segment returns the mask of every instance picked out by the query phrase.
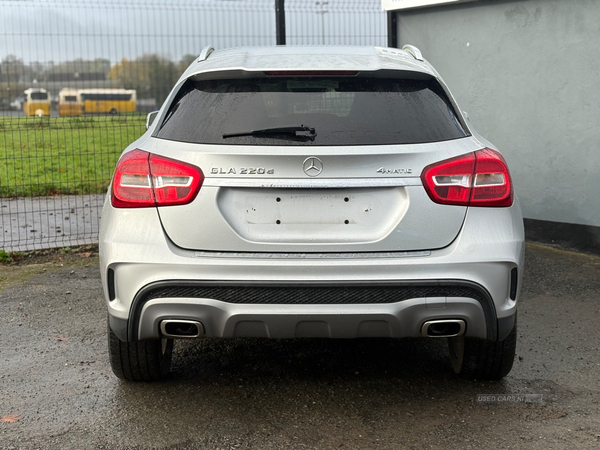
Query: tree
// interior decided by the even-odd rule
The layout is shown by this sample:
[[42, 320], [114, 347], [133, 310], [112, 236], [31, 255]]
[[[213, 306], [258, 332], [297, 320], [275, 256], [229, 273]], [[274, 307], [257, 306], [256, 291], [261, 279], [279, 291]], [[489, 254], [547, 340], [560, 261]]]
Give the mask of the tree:
[[15, 55], [9, 54], [0, 62], [0, 80], [7, 82], [17, 82], [19, 78], [26, 74], [27, 65], [26, 67], [22, 60]]
[[72, 61], [68, 61], [55, 65], [47, 71], [50, 73], [102, 73], [106, 76], [110, 69], [110, 62], [108, 59], [100, 58], [93, 60], [86, 60], [79, 58]]
[[177, 70], [180, 76], [183, 73], [188, 67], [197, 57], [197, 55], [187, 54], [185, 54], [177, 64]]
[[124, 87], [128, 88], [132, 88], [140, 91], [141, 96], [142, 86], [148, 85], [147, 80], [144, 80], [135, 62], [136, 61], [130, 61], [125, 58], [123, 58], [121, 62], [116, 64], [111, 67], [107, 76], [108, 79], [117, 80], [121, 81]]
[[119, 63], [112, 66], [108, 74], [108, 79], [119, 80], [126, 89], [135, 89], [138, 94], [138, 98], [154, 98], [159, 105], [165, 100], [168, 94], [175, 83], [178, 77], [177, 69], [174, 63], [168, 59], [155, 54], [148, 54], [137, 58], [133, 61], [130, 61], [125, 58]]

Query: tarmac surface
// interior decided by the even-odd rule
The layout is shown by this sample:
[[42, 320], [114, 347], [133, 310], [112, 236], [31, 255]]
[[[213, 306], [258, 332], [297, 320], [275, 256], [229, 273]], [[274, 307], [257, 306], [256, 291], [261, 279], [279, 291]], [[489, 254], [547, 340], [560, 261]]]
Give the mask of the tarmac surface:
[[[599, 449], [600, 441], [600, 258], [528, 243], [525, 278], [520, 303], [517, 357], [512, 372], [501, 382], [460, 380], [451, 371], [445, 341], [432, 339], [391, 340], [212, 340], [176, 342], [171, 378], [161, 383], [131, 383], [119, 381], [109, 368], [106, 340], [106, 313], [94, 249], [80, 249], [76, 252], [48, 252], [11, 265], [0, 265], [0, 421], [0, 448], [5, 449], [310, 449], [470, 449], [493, 448], [560, 449]], [[478, 401], [479, 394], [498, 395], [495, 402]]]
[[7, 251], [26, 251], [47, 248], [64, 247], [97, 243], [98, 239], [100, 215], [106, 194], [94, 194], [92, 195], [68, 195], [22, 198], [0, 198], [0, 249]]

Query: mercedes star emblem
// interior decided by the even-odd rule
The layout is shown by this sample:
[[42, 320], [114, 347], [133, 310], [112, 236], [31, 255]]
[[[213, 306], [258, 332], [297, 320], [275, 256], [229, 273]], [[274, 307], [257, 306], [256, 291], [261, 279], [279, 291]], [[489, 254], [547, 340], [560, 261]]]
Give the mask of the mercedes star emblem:
[[306, 174], [311, 177], [316, 177], [322, 172], [323, 168], [323, 164], [321, 160], [317, 157], [308, 157], [303, 164], [303, 169]]

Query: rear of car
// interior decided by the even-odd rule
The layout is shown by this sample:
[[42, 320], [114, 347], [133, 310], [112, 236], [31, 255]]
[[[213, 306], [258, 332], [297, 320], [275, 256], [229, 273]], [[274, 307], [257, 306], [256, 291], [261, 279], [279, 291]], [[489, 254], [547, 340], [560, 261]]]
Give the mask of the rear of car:
[[414, 337], [448, 337], [452, 364], [457, 372], [481, 378], [500, 378], [510, 371], [515, 348], [516, 308], [523, 255], [522, 217], [505, 160], [492, 145], [471, 131], [439, 75], [412, 47], [405, 51], [377, 48], [347, 47], [287, 48], [275, 47], [206, 52], [183, 75], [144, 136], [127, 148], [119, 161], [103, 212], [101, 228], [101, 268], [109, 315], [109, 340], [112, 366], [118, 377], [134, 380], [158, 379], [167, 374], [173, 339], [211, 337], [309, 338]]

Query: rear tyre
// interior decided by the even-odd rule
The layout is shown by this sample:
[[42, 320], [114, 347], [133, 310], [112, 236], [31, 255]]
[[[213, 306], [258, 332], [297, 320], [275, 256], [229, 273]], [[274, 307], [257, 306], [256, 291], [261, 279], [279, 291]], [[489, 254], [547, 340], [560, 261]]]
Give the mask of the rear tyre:
[[157, 339], [133, 342], [124, 342], [120, 340], [108, 326], [108, 344], [111, 368], [117, 377], [125, 380], [134, 381], [156, 381], [164, 379], [168, 374], [171, 362], [173, 343], [173, 339]]
[[516, 350], [516, 339], [517, 325], [515, 319], [515, 325], [507, 337], [502, 341], [497, 342], [486, 340], [473, 338], [457, 337], [448, 339], [451, 363], [456, 373], [466, 378], [475, 379], [499, 380], [508, 374], [512, 368]]

